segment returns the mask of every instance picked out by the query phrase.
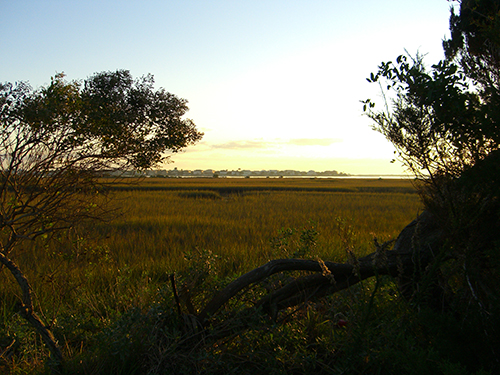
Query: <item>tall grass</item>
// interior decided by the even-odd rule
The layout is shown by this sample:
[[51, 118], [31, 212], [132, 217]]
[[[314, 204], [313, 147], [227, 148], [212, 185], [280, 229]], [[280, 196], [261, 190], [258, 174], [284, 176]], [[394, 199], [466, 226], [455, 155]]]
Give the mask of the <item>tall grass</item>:
[[[38, 241], [26, 247], [17, 261], [27, 271], [42, 313], [63, 343], [66, 354], [73, 357], [84, 354], [88, 348], [93, 347], [98, 333], [110, 326], [124, 313], [133, 308], [146, 309], [163, 297], [170, 272], [184, 272], [189, 265], [186, 255], [207, 251], [217, 257], [219, 278], [233, 277], [273, 259], [290, 256], [284, 249], [273, 246], [271, 240], [288, 228], [303, 230], [311, 228], [318, 233], [312, 256], [341, 263], [346, 257], [345, 246], [352, 248], [359, 257], [373, 250], [372, 239], [388, 240], [396, 237], [403, 227], [418, 215], [421, 205], [409, 181], [402, 180], [240, 179], [191, 179], [181, 180], [149, 179], [132, 186], [116, 186], [110, 193], [120, 209], [113, 220], [82, 225], [79, 231], [65, 232], [49, 243]], [[20, 332], [29, 332], [15, 313], [16, 285], [6, 270], [2, 268], [0, 290], [2, 314], [0, 324], [0, 362], [16, 369], [15, 361], [20, 361], [19, 369], [32, 368], [33, 353], [44, 353], [37, 337], [19, 339]]]
[[189, 194], [184, 191], [151, 191], [138, 190], [117, 192], [117, 197], [123, 204], [124, 210], [122, 215], [109, 224], [97, 224], [91, 230], [105, 240], [101, 243], [109, 248], [111, 256], [119, 266], [130, 265], [146, 267], [160, 262], [165, 269], [173, 270], [182, 268], [183, 254], [197, 248], [207, 249], [236, 264], [235, 272], [245, 271], [279, 255], [270, 252], [269, 240], [283, 228], [300, 228], [313, 225], [320, 234], [319, 254], [329, 260], [342, 260], [343, 254], [340, 250], [339, 220], [350, 226], [356, 234], [354, 246], [360, 256], [371, 250], [371, 242], [374, 236], [384, 239], [394, 238], [404, 226], [416, 217], [420, 209], [418, 197], [414, 194], [384, 192], [380, 193], [297, 191], [247, 191], [243, 193], [224, 196], [202, 193], [198, 190], [193, 190]]

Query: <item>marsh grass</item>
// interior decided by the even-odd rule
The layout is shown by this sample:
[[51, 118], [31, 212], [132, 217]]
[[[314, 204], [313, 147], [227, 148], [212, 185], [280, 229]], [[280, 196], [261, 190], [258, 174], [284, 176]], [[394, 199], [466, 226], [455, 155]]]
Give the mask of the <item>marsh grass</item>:
[[[369, 250], [374, 235], [383, 238], [395, 237], [402, 228], [418, 214], [420, 203], [409, 182], [396, 180], [390, 186], [389, 181], [327, 181], [323, 180], [245, 179], [172, 180], [167, 183], [160, 179], [146, 182], [134, 190], [117, 192], [117, 199], [123, 203], [124, 214], [109, 224], [99, 225], [94, 228], [106, 241], [119, 264], [136, 264], [141, 261], [148, 262], [148, 258], [171, 261], [174, 269], [183, 268], [178, 262], [182, 260], [182, 254], [195, 248], [209, 249], [227, 259], [245, 258], [250, 268], [280, 254], [269, 254], [269, 240], [284, 228], [300, 228], [313, 224], [321, 235], [318, 248], [328, 260], [344, 256], [338, 252], [337, 219], [342, 219], [352, 226], [357, 238], [356, 248], [361, 255]], [[368, 192], [369, 189], [382, 189], [378, 192]], [[238, 265], [234, 271], [245, 271]], [[184, 184], [185, 191], [178, 184]]]
[[[193, 259], [203, 260], [206, 254], [212, 254], [208, 264], [214, 267], [203, 280], [205, 290], [214, 290], [240, 275], [272, 259], [300, 255], [343, 263], [351, 250], [359, 257], [373, 250], [373, 237], [383, 241], [395, 238], [404, 226], [416, 217], [422, 207], [410, 180], [308, 179], [147, 179], [130, 186], [116, 185], [108, 192], [114, 196], [114, 204], [122, 208], [110, 222], [95, 222], [61, 235], [49, 243], [37, 241], [26, 247], [18, 261], [30, 278], [41, 312], [52, 326], [67, 356], [78, 361], [84, 357], [88, 367], [100, 373], [121, 371], [107, 367], [119, 363], [134, 373], [122, 357], [134, 352], [133, 345], [151, 348], [151, 343], [144, 338], [133, 340], [127, 330], [136, 326], [136, 334], [143, 338], [138, 321], [150, 322], [141, 327], [147, 330], [161, 323], [146, 313], [162, 306], [163, 315], [174, 314], [168, 275], [174, 272], [179, 275], [179, 283], [188, 282]], [[219, 358], [232, 357], [235, 363], [267, 363], [283, 370], [293, 368], [298, 362], [310, 363], [309, 370], [321, 362], [328, 367], [335, 356], [322, 362], [314, 361], [313, 352], [304, 349], [313, 344], [322, 354], [330, 344], [340, 353], [345, 332], [336, 329], [330, 332], [324, 328], [335, 324], [333, 316], [321, 317], [309, 308], [309, 315], [301, 316], [300, 320], [279, 330], [255, 327], [239, 338], [223, 343], [215, 341], [207, 355]], [[24, 336], [15, 308], [16, 285], [2, 268], [0, 290], [2, 301], [0, 329], [0, 366], [7, 366], [13, 373], [36, 369], [45, 357], [43, 348], [35, 337]], [[103, 342], [115, 345], [116, 358], [109, 358], [111, 365], [96, 359], [97, 351], [110, 354], [100, 346]], [[332, 304], [349, 313], [355, 300], [348, 296]], [[269, 347], [285, 348], [280, 357], [264, 355]], [[215, 372], [224, 367], [222, 362], [210, 362]], [[171, 338], [179, 334], [169, 329], [163, 335]], [[201, 303], [207, 296], [202, 293], [197, 301]], [[159, 355], [158, 367], [166, 359]], [[294, 349], [300, 358], [291, 359]], [[171, 354], [181, 356], [187, 353], [180, 351]], [[290, 233], [285, 242], [283, 233]], [[309, 239], [301, 237], [309, 232]], [[256, 353], [251, 359], [248, 353]]]

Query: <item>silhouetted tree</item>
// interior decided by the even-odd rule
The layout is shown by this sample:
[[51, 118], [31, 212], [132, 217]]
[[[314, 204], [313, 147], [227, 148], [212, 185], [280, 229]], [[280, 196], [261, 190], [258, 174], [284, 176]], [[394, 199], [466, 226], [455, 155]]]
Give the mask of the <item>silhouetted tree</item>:
[[169, 157], [165, 152], [176, 152], [198, 141], [202, 136], [191, 120], [182, 118], [188, 109], [186, 100], [178, 98], [162, 89], [154, 90], [152, 75], [133, 80], [128, 71], [96, 73], [82, 83], [65, 81], [62, 74], [56, 75], [48, 86], [34, 90], [26, 83], [0, 83], [0, 263], [10, 271], [21, 289], [20, 312], [43, 338], [55, 360], [60, 361], [63, 356], [49, 328], [35, 312], [31, 287], [25, 274], [16, 263], [16, 256], [24, 241], [30, 240], [72, 227], [81, 220], [101, 217], [105, 210], [97, 199], [100, 173], [112, 170], [143, 169], [152, 167]]
[[261, 281], [276, 273], [293, 270], [314, 272], [294, 279], [253, 303], [274, 317], [283, 309], [336, 292], [374, 275], [390, 275], [396, 278], [402, 295], [418, 308], [424, 307], [447, 312], [460, 319], [473, 321], [478, 333], [491, 349], [490, 358], [496, 361], [500, 323], [497, 317], [500, 313], [500, 114], [498, 66], [498, 1], [461, 1], [459, 16], [452, 11], [450, 23], [453, 38], [443, 44], [448, 57], [427, 69], [421, 56], [400, 56], [393, 62], [384, 62], [367, 80], [380, 84], [385, 100], [380, 111], [371, 100], [364, 101], [364, 110], [374, 122], [374, 129], [382, 133], [395, 146], [401, 160], [415, 175], [426, 210], [404, 229], [394, 243], [377, 244], [374, 253], [346, 264], [294, 259], [274, 260], [241, 276], [216, 294], [198, 313], [198, 322], [206, 324], [225, 303], [251, 285]]
[[425, 271], [427, 277], [434, 277], [433, 285], [439, 285], [442, 299], [446, 299], [456, 312], [465, 319], [475, 308], [489, 338], [497, 336], [500, 322], [494, 318], [500, 311], [500, 249], [499, 245], [500, 217], [500, 31], [500, 2], [485, 0], [465, 0], [460, 2], [460, 11], [458, 15], [452, 10], [450, 21], [451, 39], [443, 42], [446, 58], [427, 69], [424, 65], [422, 57], [399, 56], [395, 62], [382, 63], [377, 71], [367, 80], [380, 83], [385, 98], [384, 109], [378, 111], [371, 100], [364, 101], [364, 110], [375, 123], [374, 128], [392, 142], [405, 165], [419, 178], [420, 192], [426, 207], [442, 231], [442, 246], [433, 250], [435, 259], [432, 267]]

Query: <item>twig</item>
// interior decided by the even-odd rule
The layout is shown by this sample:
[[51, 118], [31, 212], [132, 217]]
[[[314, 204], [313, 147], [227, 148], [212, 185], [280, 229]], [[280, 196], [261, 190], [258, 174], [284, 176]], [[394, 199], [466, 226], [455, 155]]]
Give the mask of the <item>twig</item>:
[[175, 302], [176, 300], [176, 304], [179, 316], [182, 316], [182, 312], [180, 304], [180, 302], [176, 287], [175, 278], [175, 273], [173, 273], [169, 275], [173, 291]]

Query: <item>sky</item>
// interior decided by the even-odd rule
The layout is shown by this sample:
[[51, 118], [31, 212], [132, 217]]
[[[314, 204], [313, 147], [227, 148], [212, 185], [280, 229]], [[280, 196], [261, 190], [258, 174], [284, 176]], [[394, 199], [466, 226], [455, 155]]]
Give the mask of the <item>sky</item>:
[[172, 156], [173, 163], [165, 165], [164, 169], [248, 169], [253, 170], [284, 169], [325, 171], [332, 170], [353, 174], [400, 174], [406, 171], [399, 161], [392, 163], [394, 148], [383, 136], [372, 130], [370, 119], [363, 115], [361, 100], [371, 98], [380, 103], [380, 87], [365, 80], [382, 61], [394, 60], [404, 52], [426, 54], [425, 61], [429, 66], [443, 58], [442, 40], [449, 36], [448, 24], [451, 2], [444, 0], [150, 0], [0, 0], [0, 82], [29, 81], [33, 87], [47, 85], [56, 73], [64, 72], [69, 80], [86, 78], [97, 72], [128, 69], [135, 78], [150, 73], [155, 76], [155, 85], [189, 101], [188, 116], [204, 134], [202, 141]]

